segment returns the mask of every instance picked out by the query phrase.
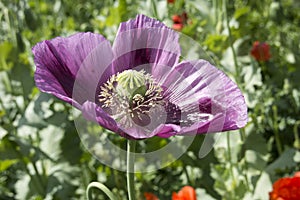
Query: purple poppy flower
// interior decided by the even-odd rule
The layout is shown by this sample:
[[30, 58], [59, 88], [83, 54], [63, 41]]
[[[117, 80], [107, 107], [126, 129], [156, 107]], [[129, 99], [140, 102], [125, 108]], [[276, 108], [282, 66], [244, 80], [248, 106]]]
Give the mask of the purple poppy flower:
[[78, 33], [66, 38], [59, 37], [39, 43], [33, 47], [34, 60], [36, 65], [35, 77], [36, 85], [40, 90], [54, 95], [80, 109], [86, 119], [95, 121], [100, 125], [124, 137], [132, 139], [141, 139], [155, 136], [168, 137], [175, 135], [189, 135], [232, 130], [243, 127], [247, 122], [247, 107], [243, 96], [235, 83], [230, 80], [225, 74], [205, 60], [179, 62], [180, 52], [179, 35], [159, 21], [139, 14], [136, 18], [120, 24], [118, 33], [112, 46], [102, 35], [90, 33]]

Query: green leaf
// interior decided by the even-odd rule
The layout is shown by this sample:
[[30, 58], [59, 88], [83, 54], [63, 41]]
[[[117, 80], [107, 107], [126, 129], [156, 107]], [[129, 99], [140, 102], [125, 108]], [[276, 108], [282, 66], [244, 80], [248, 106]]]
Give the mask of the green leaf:
[[204, 43], [211, 51], [218, 53], [222, 53], [226, 48], [226, 42], [228, 38], [228, 36], [224, 35], [215, 34], [212, 34], [208, 35]]
[[300, 109], [300, 94], [299, 90], [295, 89], [292, 90], [292, 95], [294, 99], [295, 103], [298, 109], [299, 107]]
[[251, 199], [269, 199], [269, 192], [272, 191], [272, 183], [269, 174], [268, 174], [265, 172], [263, 172], [259, 178], [256, 185], [254, 192], [253, 198]]
[[16, 33], [16, 39], [19, 52], [24, 52], [25, 50], [25, 44], [23, 40], [22, 34], [20, 31]]
[[234, 14], [234, 18], [237, 19], [244, 15], [248, 14], [250, 11], [250, 7], [246, 6], [247, 7], [243, 7], [236, 10]]
[[80, 180], [76, 179], [81, 176], [80, 175], [81, 172], [78, 166], [71, 165], [68, 163], [63, 162], [59, 162], [51, 167], [50, 169], [49, 167], [49, 174], [47, 184], [47, 193], [49, 196], [53, 196], [57, 199], [69, 199], [70, 196], [74, 195], [74, 192], [76, 187], [79, 183]]
[[0, 165], [0, 172], [7, 170], [9, 167], [18, 162], [18, 159], [9, 160], [7, 159], [5, 160], [1, 160]]
[[210, 196], [205, 190], [201, 188], [198, 188], [196, 189], [197, 199], [210, 200], [216, 200], [216, 199]]
[[16, 151], [16, 147], [14, 143], [10, 140], [8, 136], [6, 136], [0, 140], [0, 159], [3, 160], [10, 160], [19, 159], [20, 157], [18, 153]]
[[251, 131], [251, 132], [246, 139], [244, 143], [245, 147], [245, 149], [254, 151], [255, 152], [260, 154], [261, 155], [266, 155], [268, 153], [267, 144], [266, 146], [266, 141], [262, 134], [259, 134], [253, 131]]
[[299, 165], [294, 160], [294, 158], [297, 152], [296, 150], [292, 148], [289, 148], [283, 152], [280, 156], [279, 158], [278, 158], [266, 168], [266, 172], [273, 175], [274, 174], [279, 170], [283, 171], [287, 168], [294, 168]]
[[9, 70], [14, 65], [11, 63], [7, 63], [7, 60], [13, 48], [13, 44], [9, 42], [4, 42], [0, 44], [0, 71], [5, 70]]
[[[47, 127], [48, 123], [49, 123], [46, 119], [51, 117], [54, 113], [50, 108], [54, 100], [53, 99], [49, 94], [44, 93], [40, 93], [36, 95], [35, 96], [27, 106], [24, 114], [19, 121], [18, 127], [19, 126], [26, 125], [29, 125], [34, 127], [41, 128]], [[62, 120], [60, 117], [60, 121], [56, 124], [61, 124]], [[55, 122], [55, 116], [54, 119], [50, 119]]]
[[[1, 139], [5, 137], [8, 133], [9, 132], [1, 127], [0, 128], [0, 142], [1, 140]], [[0, 117], [2, 117], [1, 114], [2, 114], [0, 110]]]
[[243, 66], [242, 71], [243, 76], [244, 74], [244, 82], [248, 84], [245, 84], [245, 89], [249, 91], [254, 93], [257, 86], [262, 86], [263, 83], [262, 82], [261, 70], [256, 64], [252, 63], [252, 65]]
[[[23, 97], [24, 95], [24, 100], [26, 100], [27, 101], [29, 97], [27, 96], [31, 93], [33, 86], [34, 88], [34, 80], [32, 77], [30, 66], [26, 64], [21, 63], [17, 62], [19, 63], [15, 63], [10, 73], [12, 79], [21, 83], [22, 93]], [[20, 54], [18, 55], [20, 56]], [[18, 58], [20, 59], [20, 57]]]
[[117, 25], [121, 22], [126, 20], [127, 8], [127, 4], [125, 0], [121, 0], [117, 3], [119, 4], [115, 7], [110, 7], [109, 11], [109, 15], [106, 19], [106, 25], [109, 26]]
[[127, 20], [126, 17], [127, 11], [128, 13], [127, 8], [127, 4], [126, 0], [119, 0], [119, 4], [118, 9], [120, 17], [120, 20], [123, 21]]
[[[65, 159], [72, 164], [77, 165], [75, 164], [79, 163], [83, 153], [80, 147], [81, 140], [80, 139], [77, 132], [76, 128], [75, 128], [73, 123], [69, 123], [67, 127], [64, 129], [66, 130], [65, 134], [60, 143], [60, 147], [62, 151], [61, 156], [65, 157], [63, 158]], [[73, 148], [76, 147], [78, 148]]]
[[61, 155], [62, 150], [60, 147], [61, 140], [62, 140], [64, 136], [64, 132], [61, 128], [51, 125], [49, 125], [49, 126], [41, 130], [39, 136], [40, 134], [41, 141], [40, 146], [41, 150], [45, 153], [50, 157], [55, 160], [59, 159], [60, 153]]
[[14, 186], [15, 188], [16, 193], [15, 197], [17, 200], [28, 199], [29, 199], [31, 195], [29, 194], [31, 190], [32, 189], [32, 191], [36, 191], [33, 186], [33, 189], [32, 187], [31, 180], [29, 175], [25, 175], [21, 177], [17, 181]]
[[39, 26], [39, 22], [37, 16], [36, 17], [36, 12], [33, 12], [30, 8], [26, 8], [24, 11], [25, 21], [28, 27], [31, 31], [33, 31], [37, 30]]
[[263, 158], [261, 154], [255, 151], [251, 150], [247, 150], [245, 154], [245, 158], [247, 163], [249, 164], [248, 166], [261, 171], [264, 170], [267, 163], [265, 159]]

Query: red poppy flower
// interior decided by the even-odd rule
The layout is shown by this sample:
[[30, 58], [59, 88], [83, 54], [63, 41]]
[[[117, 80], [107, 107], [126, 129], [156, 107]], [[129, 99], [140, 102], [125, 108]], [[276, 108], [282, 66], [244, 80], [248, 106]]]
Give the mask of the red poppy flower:
[[144, 195], [146, 199], [147, 200], [159, 200], [157, 196], [152, 193], [148, 192], [145, 192]]
[[294, 176], [295, 177], [300, 177], [300, 171], [299, 171], [295, 173]]
[[289, 177], [281, 178], [274, 183], [273, 186], [273, 192], [272, 190], [269, 194], [270, 200], [299, 200], [300, 198], [300, 172], [297, 172], [294, 177]]
[[179, 23], [183, 23], [183, 19], [181, 15], [173, 15], [172, 17], [173, 23], [178, 24]]
[[177, 31], [183, 30], [182, 29], [184, 25], [180, 23], [178, 24], [174, 24], [173, 23], [172, 28]]
[[172, 4], [176, 1], [174, 0], [167, 0], [167, 3]]
[[187, 186], [183, 187], [178, 193], [173, 192], [172, 196], [172, 200], [197, 200], [196, 195], [196, 193], [193, 187], [189, 186]]
[[251, 50], [251, 55], [258, 61], [268, 61], [271, 57], [270, 51], [270, 47], [267, 43], [263, 42], [255, 41]]
[[186, 12], [184, 12], [180, 15], [174, 15], [172, 16], [173, 24], [172, 28], [175, 30], [180, 31], [184, 26], [187, 22], [188, 17]]

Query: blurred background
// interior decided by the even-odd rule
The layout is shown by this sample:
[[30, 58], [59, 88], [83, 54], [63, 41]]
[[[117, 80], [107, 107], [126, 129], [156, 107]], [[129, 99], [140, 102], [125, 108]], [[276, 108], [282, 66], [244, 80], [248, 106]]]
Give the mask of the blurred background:
[[[205, 200], [222, 199], [226, 200], [257, 199], [269, 199], [269, 193], [272, 189], [272, 185], [278, 178], [291, 175], [300, 170], [300, 43], [300, 1], [296, 0], [140, 0], [109, 0], [105, 1], [93, 0], [0, 0], [0, 7], [0, 196], [0, 200], [85, 199], [85, 190], [89, 182], [97, 180], [105, 184], [121, 199], [126, 199], [126, 182], [125, 173], [109, 168], [97, 160], [83, 147], [73, 122], [75, 116], [71, 114], [71, 106], [50, 95], [42, 93], [35, 87], [33, 76], [35, 68], [31, 48], [38, 42], [60, 36], [66, 37], [75, 33], [88, 31], [102, 34], [113, 43], [119, 23], [134, 17], [140, 13], [159, 20], [175, 30], [179, 31], [197, 41], [215, 62], [216, 66], [222, 70], [236, 82], [245, 96], [249, 111], [249, 124], [241, 130], [221, 134], [212, 151], [205, 157], [200, 159], [197, 154], [205, 136], [197, 136], [187, 152], [179, 159], [163, 169], [150, 173], [136, 173], [136, 187], [138, 199], [145, 199], [144, 192], [151, 192], [163, 199], [171, 199], [172, 192], [177, 191], [185, 185], [190, 185], [196, 189], [198, 199]], [[168, 139], [152, 138], [141, 142], [138, 148], [144, 148], [148, 151], [159, 148], [166, 143]], [[124, 146], [126, 140], [96, 126], [97, 131], [104, 132], [117, 145]], [[98, 199], [107, 199], [99, 191]]]

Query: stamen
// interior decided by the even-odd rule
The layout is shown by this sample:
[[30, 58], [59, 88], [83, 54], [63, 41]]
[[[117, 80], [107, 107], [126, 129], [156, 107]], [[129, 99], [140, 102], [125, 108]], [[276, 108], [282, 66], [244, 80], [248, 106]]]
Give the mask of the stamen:
[[99, 95], [98, 94], [100, 104], [104, 108], [109, 108], [110, 112], [109, 114], [117, 121], [127, 128], [131, 127], [135, 124], [142, 126], [146, 126], [151, 123], [150, 114], [157, 107], [164, 104], [162, 94], [163, 90], [154, 80], [152, 76], [144, 71], [126, 70], [121, 73], [111, 76], [109, 80], [102, 86], [100, 87], [101, 91]]

